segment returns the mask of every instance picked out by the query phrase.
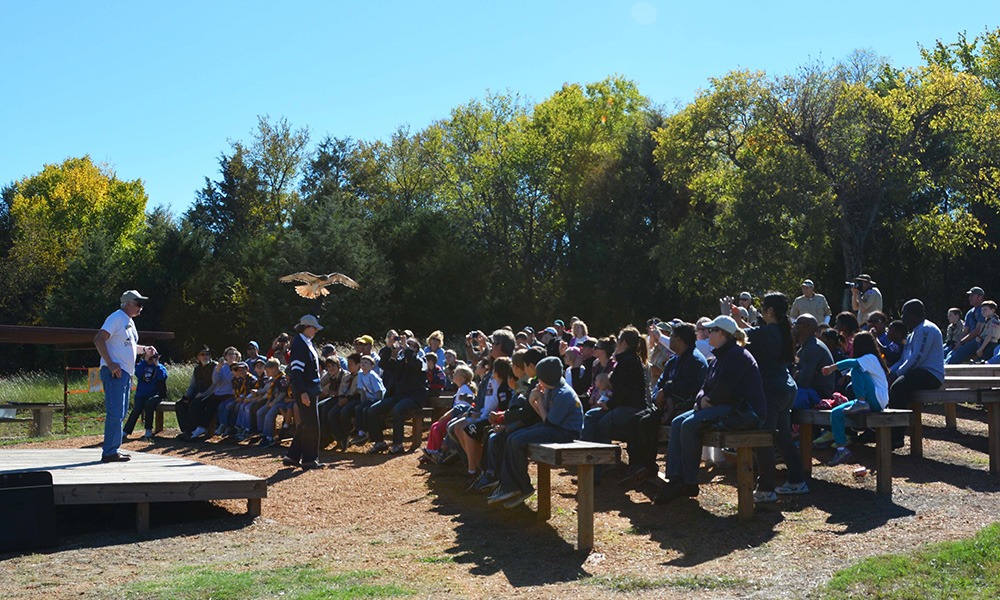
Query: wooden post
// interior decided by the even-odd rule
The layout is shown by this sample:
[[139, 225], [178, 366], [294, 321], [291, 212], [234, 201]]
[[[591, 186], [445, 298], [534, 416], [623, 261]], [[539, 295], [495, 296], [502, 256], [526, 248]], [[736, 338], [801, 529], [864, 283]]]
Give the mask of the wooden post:
[[923, 458], [922, 443], [923, 438], [922, 433], [922, 404], [919, 402], [911, 402], [910, 409], [914, 412], [911, 417], [910, 454], [913, 458]]
[[158, 408], [154, 412], [154, 422], [153, 433], [159, 433], [163, 431], [164, 427], [164, 412]]
[[419, 450], [422, 441], [423, 429], [423, 415], [422, 408], [418, 407], [413, 411], [413, 415], [411, 420], [412, 426], [412, 446], [411, 451]]
[[551, 470], [549, 465], [544, 463], [537, 463], [537, 517], [540, 522], [548, 521], [551, 517]]
[[754, 486], [753, 467], [753, 448], [749, 447], [737, 447], [737, 479], [738, 501], [738, 520], [743, 521], [748, 521], [753, 517], [754, 511], [753, 490]]
[[876, 460], [877, 478], [877, 485], [876, 492], [880, 494], [892, 495], [892, 477], [891, 468], [892, 446], [891, 433], [893, 428], [884, 426], [877, 428]]
[[67, 351], [63, 351], [64, 365], [64, 386], [63, 409], [64, 434], [68, 434], [68, 380], [69, 372]]
[[135, 506], [135, 519], [137, 532], [144, 535], [148, 533], [149, 529], [149, 502], [138, 502]]
[[949, 403], [944, 403], [944, 410], [946, 429], [953, 431], [957, 430], [957, 408], [955, 403]]
[[1000, 407], [995, 403], [987, 403], [988, 419], [988, 440], [989, 458], [989, 472], [993, 475], [1000, 473]]
[[594, 536], [594, 524], [593, 520], [594, 504], [594, 466], [590, 464], [582, 464], [577, 466], [578, 486], [578, 492], [577, 496], [578, 504], [578, 550], [589, 550], [593, 548]]
[[262, 498], [248, 498], [247, 501], [247, 514], [252, 517], [255, 518], [261, 515], [262, 502]]
[[810, 423], [801, 423], [799, 427], [800, 456], [804, 473], [807, 478], [811, 475], [812, 467], [812, 454], [813, 432], [813, 425]]

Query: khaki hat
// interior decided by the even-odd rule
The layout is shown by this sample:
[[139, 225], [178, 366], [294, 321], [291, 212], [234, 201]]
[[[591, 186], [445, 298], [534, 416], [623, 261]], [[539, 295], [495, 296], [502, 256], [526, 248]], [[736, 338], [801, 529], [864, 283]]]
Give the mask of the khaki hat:
[[315, 328], [319, 331], [323, 330], [323, 326], [320, 325], [317, 318], [313, 315], [308, 314], [302, 316], [299, 321], [298, 326], [304, 326], [302, 327], [310, 326]]

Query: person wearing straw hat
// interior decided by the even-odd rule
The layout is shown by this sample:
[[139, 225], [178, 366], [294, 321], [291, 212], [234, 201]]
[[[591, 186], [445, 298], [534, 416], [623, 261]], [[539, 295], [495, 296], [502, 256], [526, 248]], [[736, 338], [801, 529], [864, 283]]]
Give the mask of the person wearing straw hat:
[[295, 328], [297, 335], [292, 337], [289, 368], [292, 396], [298, 407], [299, 415], [301, 419], [290, 447], [282, 461], [285, 466], [300, 466], [306, 470], [324, 466], [318, 461], [319, 445], [319, 428], [318, 399], [320, 392], [320, 378], [319, 357], [312, 341], [316, 333], [323, 329], [314, 315], [303, 315]]
[[875, 282], [869, 274], [861, 274], [853, 280], [851, 289], [852, 299], [852, 307], [857, 313], [859, 323], [866, 323], [871, 314], [877, 311], [882, 311], [883, 305], [883, 300], [882, 295]]
[[104, 391], [106, 413], [101, 462], [124, 462], [130, 460], [130, 456], [119, 452], [123, 435], [122, 427], [129, 401], [131, 381], [139, 353], [156, 352], [155, 347], [138, 345], [138, 334], [133, 318], [139, 315], [147, 298], [135, 290], [127, 290], [120, 298], [120, 309], [109, 315], [94, 339], [95, 346], [101, 357], [100, 374]]

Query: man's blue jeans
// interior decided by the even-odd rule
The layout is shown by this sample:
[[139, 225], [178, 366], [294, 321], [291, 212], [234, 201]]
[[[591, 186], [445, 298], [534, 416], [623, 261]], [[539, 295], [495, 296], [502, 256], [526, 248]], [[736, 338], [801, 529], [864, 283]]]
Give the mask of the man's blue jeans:
[[681, 414], [674, 418], [671, 424], [668, 449], [667, 464], [667, 475], [672, 481], [681, 478], [685, 484], [692, 484], [696, 486], [702, 452], [701, 433], [706, 426], [732, 413], [733, 407], [729, 405], [720, 405], [698, 410], [691, 410]]
[[544, 423], [541, 423], [515, 431], [509, 435], [504, 446], [502, 464], [500, 475], [500, 490], [505, 493], [515, 491], [528, 492], [534, 489], [528, 473], [528, 445], [532, 443], [568, 443], [577, 438], [578, 434]]
[[625, 440], [630, 432], [630, 428], [639, 409], [629, 406], [620, 406], [609, 410], [601, 408], [592, 408], [585, 413], [583, 430], [580, 439], [587, 441], [603, 443], [610, 443], [612, 439]]
[[119, 378], [113, 378], [108, 367], [102, 366], [99, 371], [105, 396], [105, 405], [106, 411], [104, 432], [103, 455], [108, 456], [117, 454], [121, 446], [123, 432], [122, 427], [128, 405], [131, 382], [131, 376], [123, 369]]

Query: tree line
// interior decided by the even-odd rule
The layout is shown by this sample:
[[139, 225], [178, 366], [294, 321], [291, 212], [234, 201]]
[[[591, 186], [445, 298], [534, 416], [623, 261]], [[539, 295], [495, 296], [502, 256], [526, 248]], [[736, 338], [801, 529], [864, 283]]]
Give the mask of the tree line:
[[[717, 310], [717, 297], [743, 290], [796, 292], [802, 278], [811, 278], [837, 309], [845, 280], [866, 271], [878, 281], [890, 313], [910, 296], [923, 298], [934, 316], [961, 302], [972, 283], [994, 293], [1000, 174], [1000, 34], [1000, 29], [922, 49], [923, 64], [905, 69], [864, 51], [831, 64], [814, 61], [783, 77], [744, 69], [713, 78], [691, 103], [667, 111], [642, 94], [635, 83], [619, 75], [586, 85], [568, 84], [534, 105], [516, 94], [489, 94], [452, 109], [448, 116], [418, 131], [402, 126], [386, 140], [318, 139], [282, 118], [260, 117], [248, 140], [230, 142], [190, 208], [178, 216], [163, 207], [150, 208], [141, 181], [124, 181], [88, 157], [69, 158], [4, 187], [0, 207], [0, 311], [5, 323], [98, 328], [123, 289], [136, 288], [152, 297], [139, 328], [175, 331], [174, 354], [184, 358], [204, 342], [215, 348], [253, 338], [264, 344], [306, 312], [317, 312], [334, 336], [346, 339], [396, 326], [424, 332], [442, 328], [457, 335], [474, 328], [547, 323], [558, 316], [580, 315], [599, 333], [655, 316], [691, 318]], [[337, 289], [321, 304], [299, 298], [276, 278], [298, 270], [345, 272], [363, 285], [360, 291]], [[45, 367], [52, 355], [34, 349], [6, 347], [0, 368]]]

